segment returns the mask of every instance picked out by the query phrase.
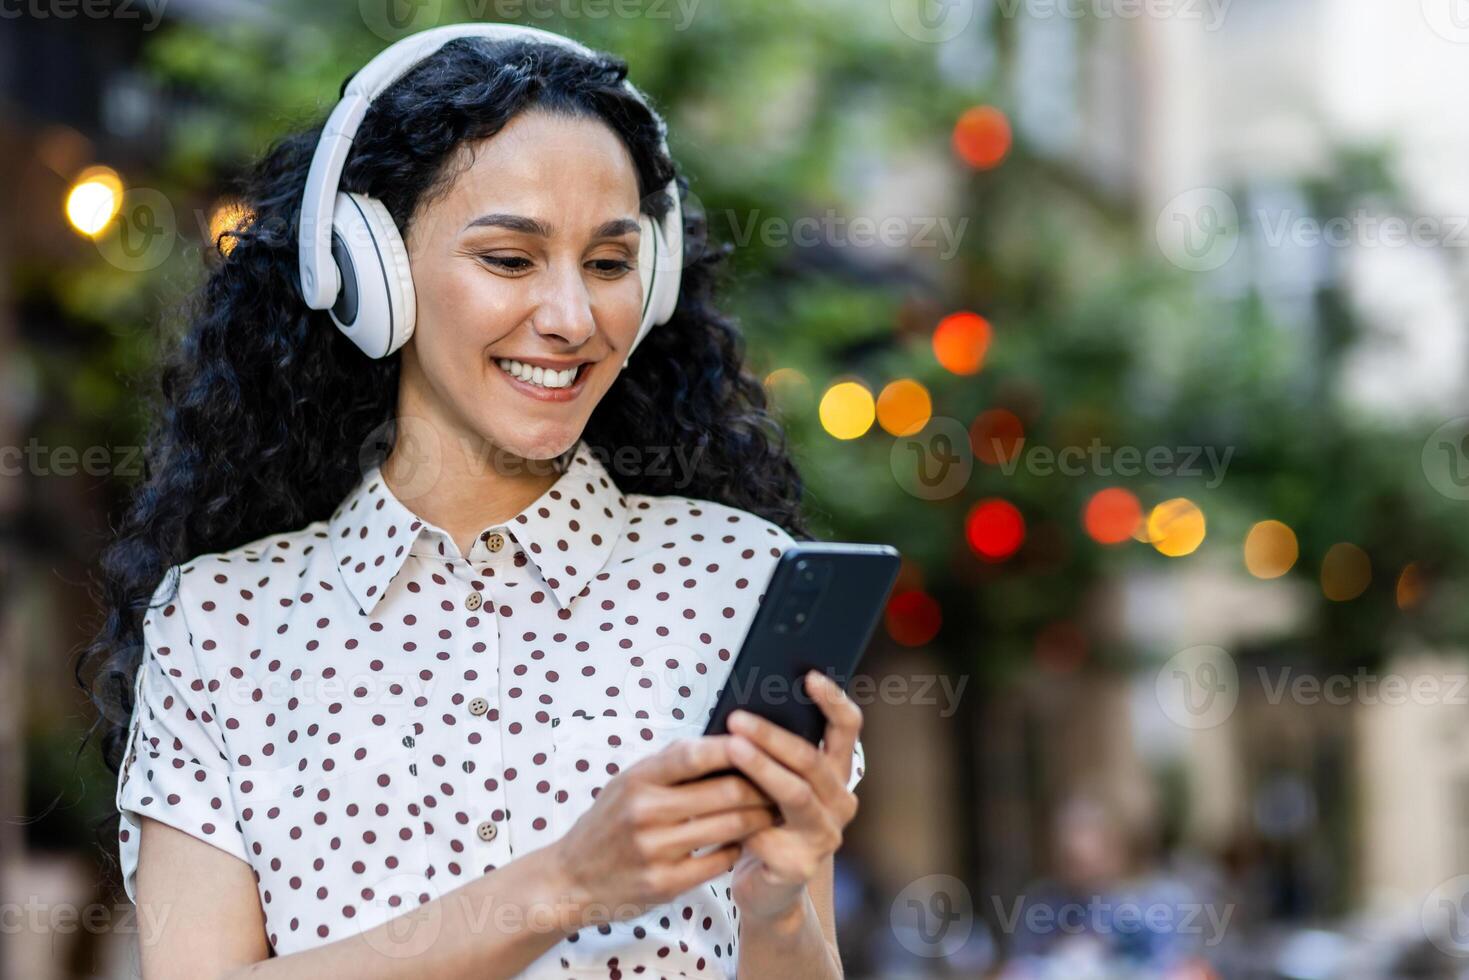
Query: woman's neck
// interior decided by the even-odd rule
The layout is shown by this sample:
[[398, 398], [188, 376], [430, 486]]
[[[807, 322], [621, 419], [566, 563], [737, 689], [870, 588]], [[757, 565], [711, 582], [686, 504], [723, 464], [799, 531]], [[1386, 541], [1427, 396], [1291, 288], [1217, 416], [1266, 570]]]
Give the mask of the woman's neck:
[[380, 468], [388, 488], [413, 514], [447, 532], [464, 558], [468, 555], [476, 536], [488, 526], [509, 521], [546, 492], [561, 475], [556, 460], [525, 459], [476, 441], [474, 449], [465, 441], [440, 436], [400, 431], [393, 449]]

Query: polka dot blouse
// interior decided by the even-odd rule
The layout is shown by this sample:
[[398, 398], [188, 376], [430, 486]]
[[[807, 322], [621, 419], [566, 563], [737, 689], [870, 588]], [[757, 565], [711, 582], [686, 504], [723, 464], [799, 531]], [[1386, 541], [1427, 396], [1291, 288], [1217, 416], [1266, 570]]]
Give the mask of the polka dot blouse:
[[[169, 824], [250, 864], [272, 947], [284, 955], [373, 928], [558, 838], [587, 810], [610, 775], [676, 739], [700, 735], [779, 555], [793, 540], [779, 527], [740, 509], [682, 496], [624, 495], [585, 442], [552, 487], [516, 517], [483, 530], [465, 557], [445, 532], [419, 518], [391, 493], [374, 467], [328, 519], [173, 567], [144, 619], [145, 647], [117, 792], [120, 856], [127, 897], [133, 901], [141, 815]], [[636, 919], [583, 929], [552, 947], [522, 977], [735, 977], [740, 942], [727, 872]], [[851, 785], [861, 778], [865, 759], [857, 743]]]

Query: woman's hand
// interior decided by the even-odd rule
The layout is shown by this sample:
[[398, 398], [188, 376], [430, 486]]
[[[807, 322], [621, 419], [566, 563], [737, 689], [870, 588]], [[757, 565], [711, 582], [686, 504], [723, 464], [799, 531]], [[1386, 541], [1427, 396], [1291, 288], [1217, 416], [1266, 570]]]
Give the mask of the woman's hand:
[[828, 677], [814, 669], [805, 676], [806, 689], [820, 706], [828, 721], [821, 748], [776, 724], [745, 711], [732, 712], [727, 725], [733, 734], [728, 753], [733, 763], [780, 808], [781, 823], [744, 839], [733, 877], [733, 898], [745, 919], [774, 921], [794, 911], [823, 861], [840, 849], [844, 830], [859, 808], [856, 796], [846, 788], [851, 773], [852, 757], [862, 724], [862, 710]]
[[[622, 771], [605, 784], [593, 804], [562, 837], [551, 846], [571, 904], [569, 933], [585, 925], [632, 918], [730, 869], [741, 851], [739, 841], [774, 824], [771, 801], [739, 774], [700, 780], [701, 775], [734, 767], [730, 752], [733, 736], [721, 735], [679, 740]], [[716, 845], [716, 849], [695, 856], [693, 850]]]

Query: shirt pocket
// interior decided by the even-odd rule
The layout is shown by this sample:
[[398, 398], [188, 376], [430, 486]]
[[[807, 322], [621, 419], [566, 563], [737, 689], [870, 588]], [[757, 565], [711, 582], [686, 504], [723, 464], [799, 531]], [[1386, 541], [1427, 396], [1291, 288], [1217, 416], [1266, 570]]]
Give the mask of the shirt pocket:
[[552, 748], [551, 769], [554, 786], [551, 826], [557, 838], [567, 831], [591, 808], [602, 788], [617, 774], [665, 747], [681, 734], [680, 729], [625, 712], [594, 715], [584, 709], [578, 709], [552, 719]]
[[[559, 838], [591, 809], [602, 788], [616, 775], [681, 738], [702, 734], [701, 722], [671, 722], [666, 718], [639, 717], [626, 711], [615, 714], [594, 715], [580, 709], [553, 719], [551, 771], [555, 786], [552, 826]], [[622, 958], [624, 973], [635, 963], [669, 965], [664, 957], [670, 949], [682, 958], [688, 949], [685, 932], [692, 914], [682, 915], [683, 907], [710, 897], [706, 883], [666, 905], [656, 906], [637, 916], [585, 927], [558, 945], [557, 953], [573, 970], [606, 970], [610, 958]], [[691, 977], [724, 975], [692, 969], [692, 956], [689, 963], [679, 962], [678, 969]]]
[[413, 724], [407, 723], [393, 728], [376, 728], [307, 759], [306, 768], [236, 769], [229, 776], [248, 856], [255, 873], [272, 946], [282, 954], [368, 929], [434, 898]]

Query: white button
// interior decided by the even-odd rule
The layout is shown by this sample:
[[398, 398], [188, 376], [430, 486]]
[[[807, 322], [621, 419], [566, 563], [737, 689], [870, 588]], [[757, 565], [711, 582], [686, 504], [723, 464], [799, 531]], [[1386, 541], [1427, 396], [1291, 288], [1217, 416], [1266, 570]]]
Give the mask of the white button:
[[493, 840], [496, 836], [498, 832], [497, 825], [492, 821], [487, 820], [480, 823], [477, 828], [477, 834], [481, 840], [488, 842]]
[[469, 594], [465, 601], [466, 608], [472, 611], [477, 611], [483, 606], [483, 597], [480, 592], [474, 591]]
[[469, 710], [473, 715], [478, 716], [484, 715], [488, 709], [488, 704], [487, 700], [481, 697], [476, 697], [469, 702]]

